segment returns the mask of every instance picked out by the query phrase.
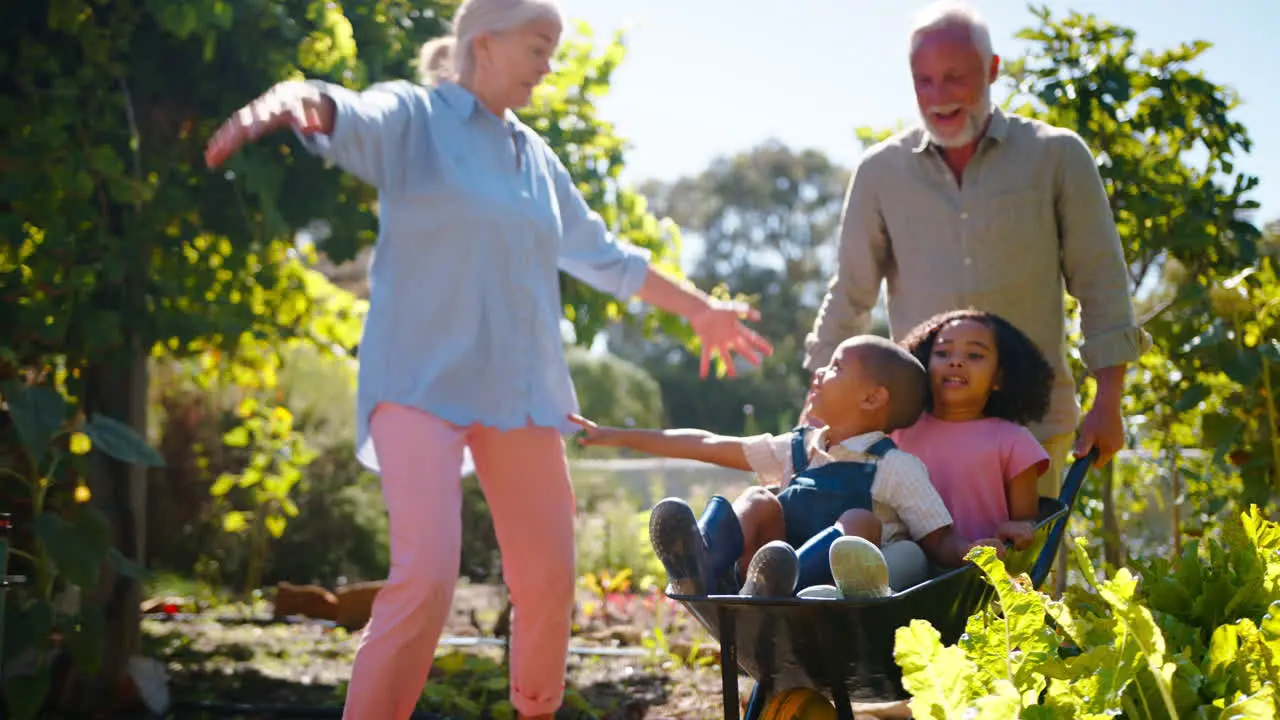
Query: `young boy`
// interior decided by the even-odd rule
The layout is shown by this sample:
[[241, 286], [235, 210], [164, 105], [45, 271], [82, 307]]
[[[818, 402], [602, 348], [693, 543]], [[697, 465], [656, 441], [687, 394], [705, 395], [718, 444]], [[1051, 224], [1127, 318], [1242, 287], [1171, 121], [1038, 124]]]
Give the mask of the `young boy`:
[[900, 346], [878, 336], [858, 336], [843, 342], [815, 378], [810, 413], [826, 423], [822, 429], [802, 428], [781, 436], [724, 437], [697, 430], [638, 430], [603, 428], [575, 415], [572, 419], [586, 429], [581, 444], [624, 447], [658, 456], [692, 459], [756, 473], [763, 485], [784, 485], [777, 497], [765, 487], [751, 487], [731, 503], [715, 495], [699, 520], [685, 501], [668, 497], [654, 506], [650, 521], [650, 540], [667, 570], [673, 589], [680, 594], [736, 594], [742, 576], [742, 595], [789, 596], [798, 590], [834, 584], [845, 597], [882, 596], [926, 580], [929, 561], [946, 568], [960, 565], [973, 544], [954, 533], [950, 515], [918, 458], [896, 449], [886, 434], [912, 424], [922, 412], [928, 376], [920, 362]]

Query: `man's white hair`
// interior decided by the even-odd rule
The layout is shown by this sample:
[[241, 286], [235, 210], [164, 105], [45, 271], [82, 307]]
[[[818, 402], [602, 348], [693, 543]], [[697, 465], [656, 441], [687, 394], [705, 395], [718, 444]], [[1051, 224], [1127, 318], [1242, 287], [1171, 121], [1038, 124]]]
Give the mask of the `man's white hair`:
[[927, 7], [918, 13], [913, 23], [910, 38], [910, 53], [914, 54], [923, 35], [935, 31], [948, 28], [963, 28], [969, 31], [973, 43], [983, 60], [984, 64], [989, 63], [994, 54], [989, 26], [974, 6], [962, 0], [942, 0]]

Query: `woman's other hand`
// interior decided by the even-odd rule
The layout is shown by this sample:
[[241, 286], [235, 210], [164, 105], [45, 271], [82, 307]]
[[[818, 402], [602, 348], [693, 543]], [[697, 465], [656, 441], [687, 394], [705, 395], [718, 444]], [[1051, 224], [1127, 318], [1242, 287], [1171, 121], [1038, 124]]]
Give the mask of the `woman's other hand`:
[[731, 377], [736, 375], [733, 355], [734, 351], [753, 365], [759, 365], [763, 357], [772, 354], [773, 348], [769, 341], [743, 324], [743, 321], [759, 321], [759, 312], [744, 302], [710, 299], [705, 309], [689, 318], [690, 324], [701, 341], [702, 351], [700, 366], [700, 377], [705, 378], [709, 372], [712, 355], [717, 353], [725, 362], [727, 374]]

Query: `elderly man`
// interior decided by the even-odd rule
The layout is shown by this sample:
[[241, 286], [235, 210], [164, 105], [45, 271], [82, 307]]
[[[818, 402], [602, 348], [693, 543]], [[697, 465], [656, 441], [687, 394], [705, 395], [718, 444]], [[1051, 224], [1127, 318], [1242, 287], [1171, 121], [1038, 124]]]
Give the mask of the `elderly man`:
[[991, 89], [1000, 68], [986, 23], [968, 6], [948, 2], [927, 9], [910, 36], [910, 64], [922, 126], [901, 132], [867, 150], [848, 188], [835, 276], [807, 341], [806, 369], [821, 369], [840, 340], [865, 331], [882, 281], [887, 281], [890, 328], [896, 337], [938, 312], [974, 306], [1003, 316], [1031, 336], [1050, 360], [1058, 377], [1045, 421], [1032, 428], [1053, 459], [1054, 467], [1041, 478], [1041, 495], [1057, 496], [1080, 413], [1065, 349], [1064, 286], [1081, 304], [1084, 361], [1098, 383], [1096, 400], [1081, 426], [1073, 452], [1078, 458], [1097, 445], [1101, 465], [1124, 445], [1121, 403], [1125, 365], [1137, 359], [1148, 340], [1135, 321], [1123, 251], [1099, 172], [1089, 149], [1076, 133], [992, 108]]

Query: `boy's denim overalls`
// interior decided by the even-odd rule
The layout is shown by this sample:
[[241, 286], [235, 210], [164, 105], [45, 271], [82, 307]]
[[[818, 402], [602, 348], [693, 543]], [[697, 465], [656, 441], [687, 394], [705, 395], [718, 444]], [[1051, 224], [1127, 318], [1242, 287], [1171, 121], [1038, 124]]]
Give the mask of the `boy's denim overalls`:
[[[814, 536], [832, 526], [846, 510], [856, 509], [872, 510], [872, 486], [876, 477], [877, 462], [837, 461], [815, 468], [808, 468], [809, 460], [805, 441], [810, 427], [800, 427], [793, 431], [791, 443], [793, 470], [793, 478], [777, 497], [783, 508], [786, 530], [786, 541], [794, 548], [799, 548]], [[877, 459], [881, 459], [896, 446], [890, 438], [884, 437], [864, 452]]]

